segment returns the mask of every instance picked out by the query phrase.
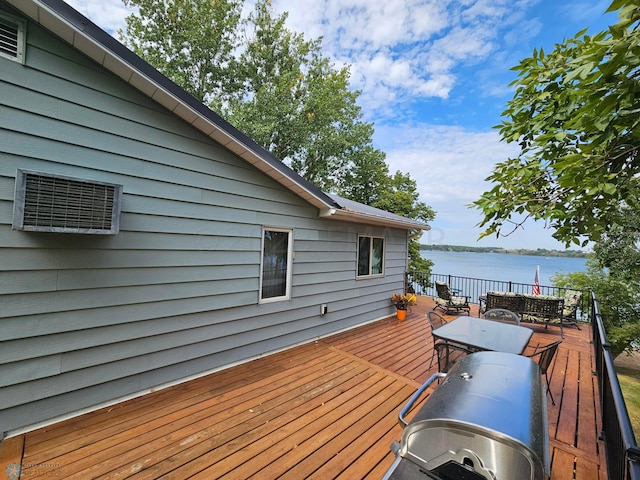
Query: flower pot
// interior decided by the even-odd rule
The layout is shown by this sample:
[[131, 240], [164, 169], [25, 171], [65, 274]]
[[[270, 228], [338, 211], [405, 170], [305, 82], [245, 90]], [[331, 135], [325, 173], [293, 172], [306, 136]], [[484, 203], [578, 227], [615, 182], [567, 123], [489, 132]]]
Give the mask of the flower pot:
[[405, 320], [406, 318], [407, 310], [405, 310], [397, 309], [397, 319], [400, 320]]

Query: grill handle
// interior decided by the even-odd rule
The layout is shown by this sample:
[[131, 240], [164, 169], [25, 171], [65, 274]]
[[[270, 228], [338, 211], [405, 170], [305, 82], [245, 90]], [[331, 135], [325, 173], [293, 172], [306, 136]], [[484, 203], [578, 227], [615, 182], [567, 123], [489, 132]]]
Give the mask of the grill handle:
[[405, 415], [410, 411], [418, 399], [431, 384], [437, 379], [446, 377], [445, 373], [438, 372], [434, 374], [422, 385], [418, 389], [412, 396], [407, 403], [401, 410], [398, 415], [399, 422], [404, 428], [409, 424], [405, 419]]

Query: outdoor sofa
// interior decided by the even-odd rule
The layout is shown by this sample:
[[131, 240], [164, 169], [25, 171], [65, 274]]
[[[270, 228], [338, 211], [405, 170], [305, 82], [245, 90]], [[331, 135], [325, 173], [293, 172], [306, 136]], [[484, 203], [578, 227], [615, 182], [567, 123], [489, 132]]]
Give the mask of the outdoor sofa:
[[545, 322], [545, 329], [551, 324], [556, 324], [560, 326], [562, 339], [564, 336], [563, 325], [576, 325], [576, 311], [581, 299], [581, 292], [568, 290], [564, 297], [508, 292], [489, 291], [486, 295], [485, 311], [498, 308], [510, 310], [518, 315], [522, 322]]

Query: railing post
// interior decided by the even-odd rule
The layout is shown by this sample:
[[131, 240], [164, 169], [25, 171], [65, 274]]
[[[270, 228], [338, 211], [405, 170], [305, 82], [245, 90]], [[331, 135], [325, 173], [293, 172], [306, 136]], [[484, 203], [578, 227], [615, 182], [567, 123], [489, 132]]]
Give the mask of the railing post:
[[627, 449], [627, 453], [628, 457], [631, 461], [638, 462], [640, 462], [640, 448], [637, 446], [632, 446]]
[[628, 465], [628, 471], [626, 477], [633, 480], [636, 480], [640, 478], [640, 460], [639, 456], [640, 454], [640, 450], [636, 447], [632, 447], [627, 451]]

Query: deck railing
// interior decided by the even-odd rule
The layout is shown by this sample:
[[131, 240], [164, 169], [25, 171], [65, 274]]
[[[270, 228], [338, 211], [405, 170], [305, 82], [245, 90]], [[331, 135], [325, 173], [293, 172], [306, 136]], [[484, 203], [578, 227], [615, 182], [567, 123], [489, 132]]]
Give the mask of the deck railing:
[[[601, 414], [603, 429], [600, 435], [605, 444], [608, 480], [640, 480], [640, 449], [636, 441], [615, 369], [610, 345], [607, 338], [595, 293], [583, 290], [582, 300], [578, 313], [578, 319], [592, 325], [595, 361], [599, 385]], [[468, 296], [471, 303], [479, 303], [479, 297], [489, 291], [504, 291], [522, 293], [530, 293], [533, 285], [493, 280], [435, 274], [428, 277], [424, 274], [412, 274], [408, 276], [408, 282], [418, 295], [435, 296], [434, 281], [443, 281], [448, 283], [453, 291], [458, 294]], [[540, 286], [541, 294], [563, 296], [565, 289], [551, 286]]]
[[[455, 294], [469, 297], [469, 302], [478, 304], [480, 297], [485, 295], [489, 291], [498, 291], [520, 293], [532, 293], [533, 284], [528, 284], [506, 281], [472, 278], [441, 274], [433, 274], [429, 275], [419, 272], [412, 272], [408, 277], [408, 282], [417, 294], [428, 296], [436, 296], [435, 281], [442, 281], [448, 283], [451, 289]], [[589, 322], [591, 303], [591, 291], [576, 289], [582, 292], [581, 302], [577, 310], [576, 318], [581, 321]], [[541, 285], [539, 294], [546, 295], [564, 296], [565, 288]]]
[[640, 480], [640, 449], [637, 444], [615, 370], [611, 348], [605, 332], [597, 298], [592, 294], [592, 322], [595, 356], [596, 370], [598, 377], [603, 429], [601, 436], [605, 443], [608, 473], [608, 479], [613, 480]]

